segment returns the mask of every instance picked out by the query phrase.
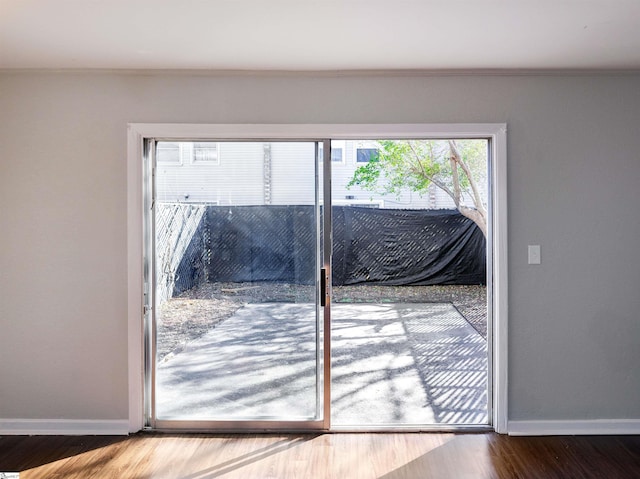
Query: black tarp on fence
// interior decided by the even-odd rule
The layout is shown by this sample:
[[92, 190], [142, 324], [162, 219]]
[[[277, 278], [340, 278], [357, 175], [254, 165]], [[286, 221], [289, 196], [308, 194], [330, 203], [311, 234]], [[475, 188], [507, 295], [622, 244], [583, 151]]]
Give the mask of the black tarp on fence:
[[277, 281], [298, 284], [310, 284], [314, 282], [315, 229], [314, 208], [310, 206], [239, 206], [231, 207], [211, 206], [208, 210], [207, 218], [209, 226], [209, 247], [211, 255], [208, 279], [211, 282]]
[[[470, 220], [453, 210], [398, 210], [335, 206], [333, 210], [333, 285], [349, 285], [367, 282], [388, 285], [486, 284], [485, 238], [478, 227]], [[210, 206], [207, 211], [209, 262], [208, 281], [219, 282], [279, 281], [300, 284], [314, 283], [315, 227], [314, 208], [310, 206]]]
[[334, 236], [332, 279], [336, 285], [348, 285], [369, 282], [388, 285], [482, 284], [486, 283], [486, 248], [484, 236], [475, 223], [454, 210], [410, 210], [376, 209], [352, 207], [334, 207], [333, 212]]

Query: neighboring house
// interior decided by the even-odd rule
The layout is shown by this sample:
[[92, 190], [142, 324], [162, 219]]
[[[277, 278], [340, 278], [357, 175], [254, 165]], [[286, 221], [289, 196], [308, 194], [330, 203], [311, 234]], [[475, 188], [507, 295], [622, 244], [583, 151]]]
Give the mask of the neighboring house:
[[[156, 193], [158, 201], [176, 203], [205, 203], [219, 205], [255, 205], [314, 204], [314, 177], [307, 172], [314, 167], [314, 143], [307, 142], [159, 142], [157, 149]], [[428, 195], [421, 196], [417, 193], [408, 191], [399, 196], [375, 194], [357, 187], [346, 187], [357, 168], [368, 161], [376, 150], [375, 142], [363, 140], [357, 141], [333, 140], [332, 145], [332, 197], [334, 205], [354, 205], [398, 209], [432, 209], [455, 208], [453, 201], [442, 191], [432, 186]], [[237, 166], [240, 161], [245, 166], [241, 169]]]

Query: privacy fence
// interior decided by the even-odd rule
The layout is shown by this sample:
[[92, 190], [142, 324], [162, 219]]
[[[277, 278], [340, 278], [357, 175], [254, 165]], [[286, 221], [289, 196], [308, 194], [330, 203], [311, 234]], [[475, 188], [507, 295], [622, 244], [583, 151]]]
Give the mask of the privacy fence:
[[[314, 207], [310, 206], [245, 206], [159, 205], [156, 214], [157, 268], [161, 283], [168, 297], [189, 289], [204, 281], [225, 282], [272, 281], [299, 284], [313, 284], [316, 246]], [[454, 210], [400, 210], [337, 206], [332, 208], [333, 224], [333, 285], [349, 285], [367, 283], [394, 285], [481, 284], [486, 282], [486, 246], [483, 234], [473, 222]]]

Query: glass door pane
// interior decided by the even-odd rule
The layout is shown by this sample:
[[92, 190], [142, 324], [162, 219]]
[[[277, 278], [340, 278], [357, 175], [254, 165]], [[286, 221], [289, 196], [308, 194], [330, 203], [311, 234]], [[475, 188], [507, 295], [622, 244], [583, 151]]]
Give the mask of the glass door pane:
[[332, 147], [333, 302], [332, 309], [332, 365], [331, 406], [333, 427], [346, 429], [460, 426], [485, 426], [489, 424], [489, 402], [488, 387], [486, 238], [488, 202], [488, 139], [366, 140], [346, 140]]
[[154, 349], [151, 422], [154, 427], [182, 427], [185, 423], [233, 423], [271, 421], [292, 421], [311, 426], [323, 423], [323, 315], [319, 303], [319, 283], [321, 263], [321, 219], [317, 142], [255, 141], [223, 142], [158, 141], [155, 154], [153, 225], [154, 251]]

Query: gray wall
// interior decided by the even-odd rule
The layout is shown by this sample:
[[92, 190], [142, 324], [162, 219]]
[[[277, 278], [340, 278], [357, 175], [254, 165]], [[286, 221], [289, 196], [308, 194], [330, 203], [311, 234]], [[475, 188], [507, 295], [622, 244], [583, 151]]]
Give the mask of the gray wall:
[[[640, 76], [439, 76], [225, 75], [4, 72], [0, 76], [0, 418], [127, 419], [127, 373], [126, 126], [127, 122], [297, 123], [508, 122], [510, 368], [509, 381], [510, 420], [543, 419], [640, 418], [640, 293], [640, 218]], [[526, 265], [527, 244], [542, 244], [542, 265]]]

